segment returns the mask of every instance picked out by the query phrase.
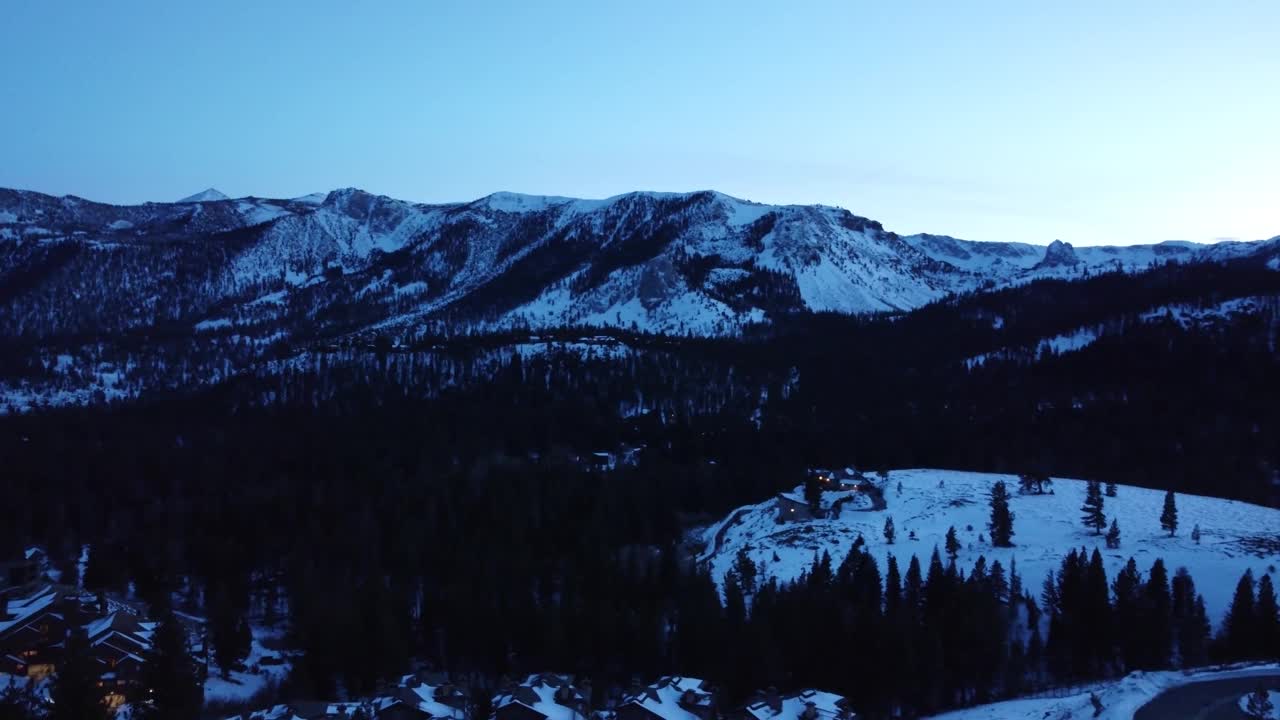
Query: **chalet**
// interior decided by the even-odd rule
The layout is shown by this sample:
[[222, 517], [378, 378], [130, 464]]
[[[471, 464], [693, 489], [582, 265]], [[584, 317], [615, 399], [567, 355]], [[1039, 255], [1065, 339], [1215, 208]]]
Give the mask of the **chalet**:
[[616, 720], [712, 720], [716, 715], [715, 693], [702, 680], [679, 677], [663, 677], [657, 682], [646, 687], [634, 686], [615, 710]]
[[852, 711], [847, 699], [835, 694], [812, 689], [808, 689], [789, 695], [779, 695], [776, 688], [769, 688], [767, 691], [756, 693], [739, 714], [741, 720], [857, 720], [857, 714]]
[[53, 673], [64, 652], [67, 635], [76, 630], [85, 632], [90, 645], [90, 653], [99, 665], [100, 675], [98, 683], [110, 704], [117, 706], [124, 702], [126, 692], [141, 676], [144, 652], [148, 648], [153, 626], [126, 612], [118, 611], [103, 615], [98, 600], [73, 588], [47, 585], [37, 587], [24, 597], [0, 598], [0, 672], [39, 680]]
[[149, 647], [155, 624], [143, 622], [136, 617], [124, 611], [117, 611], [96, 619], [84, 627], [89, 640], [91, 656], [99, 663], [101, 674], [98, 684], [106, 692], [108, 704], [117, 707], [124, 702], [129, 689], [140, 681], [144, 663], [143, 655]]
[[574, 686], [568, 676], [553, 674], [539, 674], [530, 676], [518, 685], [510, 685], [497, 694], [493, 701], [493, 720], [585, 720], [589, 713], [589, 688], [585, 687], [581, 690]]
[[61, 655], [64, 641], [70, 628], [81, 624], [88, 619], [78, 596], [65, 593], [50, 585], [42, 585], [24, 597], [11, 597], [1, 600], [4, 609], [0, 613], [0, 671], [38, 679], [45, 677], [53, 672], [55, 663]]

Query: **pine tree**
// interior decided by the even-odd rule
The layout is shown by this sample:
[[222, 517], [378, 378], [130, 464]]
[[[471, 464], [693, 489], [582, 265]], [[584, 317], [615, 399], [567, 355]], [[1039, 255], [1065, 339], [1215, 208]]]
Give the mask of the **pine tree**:
[[1114, 598], [1114, 613], [1116, 629], [1116, 644], [1119, 648], [1120, 658], [1126, 669], [1135, 669], [1141, 663], [1142, 639], [1140, 631], [1142, 578], [1134, 559], [1130, 558], [1126, 564], [1116, 576], [1111, 588]]
[[251, 647], [244, 642], [244, 631], [249, 628], [242, 612], [238, 612], [231, 602], [223, 588], [218, 589], [210, 615], [210, 642], [212, 646], [214, 660], [222, 672], [223, 677], [228, 677], [230, 672], [241, 664], [249, 655]]
[[104, 720], [112, 715], [103, 701], [103, 694], [97, 685], [99, 675], [96, 661], [91, 657], [88, 639], [84, 631], [77, 629], [68, 635], [63, 659], [50, 689], [51, 706], [49, 720]]
[[950, 526], [946, 534], [945, 541], [945, 550], [948, 557], [954, 562], [957, 558], [961, 546], [958, 540], [954, 526]]
[[1172, 631], [1171, 600], [1167, 572], [1162, 559], [1155, 559], [1143, 591], [1142, 616], [1144, 661], [1142, 665], [1143, 669], [1161, 669], [1169, 666], [1172, 652]]
[[1246, 705], [1246, 715], [1250, 718], [1256, 720], [1271, 720], [1274, 706], [1269, 697], [1270, 693], [1265, 686], [1260, 685], [1257, 689], [1249, 695]]
[[1255, 606], [1255, 628], [1260, 657], [1280, 657], [1280, 612], [1277, 607], [1277, 597], [1270, 575], [1264, 573], [1258, 583], [1257, 590], [1257, 600]]
[[804, 496], [812, 515], [816, 518], [821, 517], [821, 504], [822, 488], [815, 475], [810, 474], [806, 479], [804, 487]]
[[1087, 487], [1086, 498], [1081, 508], [1083, 524], [1087, 527], [1092, 528], [1096, 534], [1101, 534], [1103, 529], [1107, 527], [1104, 511], [1104, 503], [1101, 485], [1098, 481], [1089, 481]]
[[758, 570], [756, 565], [748, 553], [748, 549], [744, 547], [739, 549], [733, 567], [745, 596], [751, 596], [755, 593]]
[[1105, 495], [1113, 498], [1117, 496], [1118, 492], [1117, 486], [1115, 482], [1108, 482], [1106, 486]]
[[1111, 549], [1119, 549], [1121, 542], [1120, 530], [1118, 525], [1118, 521], [1113, 518], [1112, 522], [1105, 539], [1106, 546]]
[[1191, 538], [1197, 545], [1200, 544], [1201, 538], [1201, 533], [1198, 523], [1193, 528], [1191, 535]]
[[145, 653], [142, 676], [148, 699], [137, 707], [138, 716], [144, 720], [188, 720], [199, 716], [203, 703], [203, 691], [197, 666], [190, 653], [186, 630], [172, 613], [162, 615], [153, 636], [151, 648]]
[[1014, 515], [1009, 508], [1009, 495], [1004, 481], [998, 481], [993, 486], [990, 497], [990, 518], [988, 527], [991, 534], [992, 545], [998, 547], [1012, 547], [1011, 539], [1014, 534], [1013, 525]]
[[1174, 492], [1170, 489], [1165, 495], [1162, 513], [1160, 519], [1162, 528], [1168, 532], [1170, 537], [1174, 535], [1178, 526], [1178, 516]]
[[1238, 582], [1231, 606], [1223, 623], [1221, 640], [1224, 650], [1230, 659], [1253, 658], [1256, 643], [1254, 634], [1255, 612], [1256, 607], [1254, 590], [1255, 586], [1251, 570], [1246, 570]]
[[883, 533], [887, 543], [890, 544], [894, 544], [896, 535], [896, 532], [892, 516], [887, 516], [884, 524]]

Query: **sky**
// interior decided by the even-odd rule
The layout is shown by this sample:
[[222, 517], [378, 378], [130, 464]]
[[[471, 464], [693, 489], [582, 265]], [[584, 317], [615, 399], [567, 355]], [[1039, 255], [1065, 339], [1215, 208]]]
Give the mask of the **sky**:
[[897, 2], [846, 0], [700, 0], [633, 2], [386, 0], [378, 2], [175, 2], [10, 0], [0, 12], [0, 185], [117, 203], [174, 200], [212, 186], [234, 196], [290, 197], [349, 186], [424, 203], [469, 200], [498, 190], [598, 198], [635, 190], [716, 190], [759, 202], [837, 205], [901, 233], [930, 232], [971, 239], [1084, 245], [1270, 238], [1280, 227], [1280, 1]]

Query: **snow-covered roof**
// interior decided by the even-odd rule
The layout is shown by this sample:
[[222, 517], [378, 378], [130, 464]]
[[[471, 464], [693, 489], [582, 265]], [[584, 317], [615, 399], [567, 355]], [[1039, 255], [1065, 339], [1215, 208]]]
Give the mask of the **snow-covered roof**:
[[399, 694], [400, 699], [407, 705], [411, 705], [421, 712], [429, 714], [432, 718], [462, 718], [466, 715], [463, 709], [441, 702], [443, 687], [424, 684], [413, 687], [404, 687]]
[[[551, 674], [530, 675], [517, 687], [499, 694], [494, 700], [494, 710], [513, 704], [520, 704], [546, 716], [550, 720], [583, 720], [583, 711], [586, 701], [586, 697], [573, 686], [568, 676]], [[562, 704], [557, 701], [557, 694], [564, 689], [568, 694], [567, 701], [574, 706]]]
[[710, 694], [703, 689], [704, 681], [692, 678], [674, 677], [663, 677], [658, 682], [624, 698], [624, 704], [636, 704], [666, 720], [701, 720], [699, 715], [689, 710], [689, 707], [709, 708], [712, 699]]
[[841, 713], [844, 700], [842, 696], [833, 693], [811, 689], [807, 689], [796, 693], [777, 698], [777, 702], [773, 703], [767, 698], [761, 698], [749, 704], [746, 708], [747, 713], [758, 720], [801, 720], [808, 707], [812, 705], [816, 711], [818, 718], [833, 718]]
[[58, 593], [51, 587], [46, 586], [34, 594], [23, 598], [7, 600], [7, 612], [0, 617], [7, 617], [11, 619], [0, 619], [0, 635], [13, 628], [22, 625], [33, 617], [53, 604], [58, 597]]

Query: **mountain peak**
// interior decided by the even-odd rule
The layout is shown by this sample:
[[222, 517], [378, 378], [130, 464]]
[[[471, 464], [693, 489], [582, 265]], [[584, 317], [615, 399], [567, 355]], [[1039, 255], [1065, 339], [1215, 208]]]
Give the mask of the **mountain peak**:
[[208, 188], [200, 192], [181, 199], [176, 202], [181, 203], [188, 203], [211, 202], [230, 200], [229, 196], [213, 188]]
[[1078, 265], [1080, 260], [1071, 244], [1055, 239], [1046, 249], [1044, 257], [1036, 267], [1042, 268]]

